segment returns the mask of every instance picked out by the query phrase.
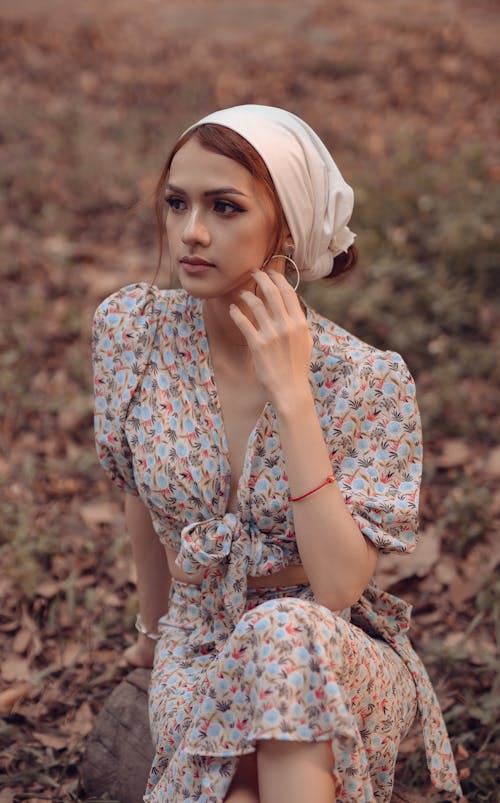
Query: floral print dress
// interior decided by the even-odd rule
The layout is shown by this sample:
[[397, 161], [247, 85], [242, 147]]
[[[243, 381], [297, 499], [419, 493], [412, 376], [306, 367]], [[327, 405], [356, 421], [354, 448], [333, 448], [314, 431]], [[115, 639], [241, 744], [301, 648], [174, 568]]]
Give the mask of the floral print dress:
[[[172, 580], [169, 609], [161, 621], [149, 696], [151, 728], [157, 750], [144, 800], [166, 803], [223, 803], [240, 755], [255, 751], [258, 739], [330, 741], [338, 801], [390, 801], [398, 745], [419, 710], [431, 777], [436, 787], [460, 796], [453, 756], [437, 700], [424, 667], [409, 642], [410, 605], [371, 584], [349, 610], [333, 612], [316, 602], [309, 585], [267, 589], [247, 589], [247, 576], [267, 576], [300, 561], [276, 413], [267, 402], [249, 438], [237, 495], [237, 513], [227, 512], [231, 476], [226, 438], [200, 302], [179, 289], [163, 291], [142, 282], [125, 287], [105, 300], [96, 311], [93, 330], [96, 445], [102, 466], [120, 489], [141, 496], [161, 542], [178, 551], [177, 565], [187, 574], [205, 568], [201, 586]], [[342, 495], [362, 533], [383, 552], [410, 552], [415, 548], [422, 449], [414, 383], [400, 355], [375, 349], [306, 307], [313, 345], [309, 376], [317, 413]]]

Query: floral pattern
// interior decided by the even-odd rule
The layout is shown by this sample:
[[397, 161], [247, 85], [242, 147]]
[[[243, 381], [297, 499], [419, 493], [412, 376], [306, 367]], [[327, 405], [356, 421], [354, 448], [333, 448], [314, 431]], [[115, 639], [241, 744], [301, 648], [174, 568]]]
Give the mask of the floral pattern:
[[[159, 644], [150, 695], [152, 723], [158, 751], [146, 800], [221, 802], [235, 769], [235, 756], [254, 750], [258, 732], [277, 734], [266, 738], [333, 738], [334, 771], [339, 776], [344, 801], [390, 799], [394, 755], [388, 760], [383, 782], [374, 768], [372, 747], [346, 687], [346, 665], [355, 663], [359, 709], [374, 704], [360, 675], [391, 679], [391, 672], [407, 672], [402, 683], [393, 685], [387, 706], [398, 711], [372, 726], [378, 740], [384, 730], [394, 747], [410, 723], [398, 712], [404, 699], [417, 697], [431, 777], [436, 787], [460, 794], [453, 759], [439, 706], [424, 667], [409, 642], [410, 605], [376, 587], [373, 581], [351, 610], [333, 613], [314, 602], [309, 587], [281, 601], [282, 614], [302, 636], [292, 650], [291, 673], [302, 677], [302, 691], [310, 683], [324, 698], [324, 713], [316, 723], [302, 696], [276, 704], [282, 718], [272, 727], [251, 697], [259, 694], [260, 680], [244, 691], [241, 674], [247, 666], [248, 645], [242, 662], [228, 660], [241, 631], [249, 628], [247, 576], [264, 576], [301, 561], [294, 535], [293, 514], [276, 416], [271, 404], [267, 402], [249, 438], [237, 495], [237, 513], [226, 512], [231, 479], [226, 438], [200, 302], [180, 290], [161, 291], [148, 283], [124, 287], [101, 304], [96, 313], [93, 332], [96, 443], [100, 462], [119, 488], [139, 495], [149, 510], [159, 540], [178, 551], [177, 564], [187, 573], [205, 569], [199, 594], [189, 630], [181, 629], [178, 645], [169, 627]], [[362, 533], [382, 551], [410, 552], [415, 547], [422, 450], [414, 384], [402, 358], [393, 352], [380, 352], [306, 307], [307, 319], [314, 342], [309, 374], [318, 416], [341, 492]], [[272, 599], [256, 607], [272, 606], [273, 617], [251, 627], [258, 679], [266, 661], [264, 646], [268, 643], [279, 652], [275, 617], [280, 609]], [[221, 673], [236, 689], [231, 705], [214, 719], [213, 707], [227, 700], [219, 683]], [[309, 649], [309, 675], [298, 668], [303, 651]], [[242, 724], [239, 739], [231, 737], [233, 718], [238, 715]], [[309, 619], [322, 660], [313, 655]], [[171, 671], [180, 683], [172, 699]], [[180, 706], [172, 718], [166, 699]], [[373, 657], [374, 644], [384, 656]], [[350, 764], [339, 757], [350, 754]], [[338, 724], [345, 715], [344, 730]]]

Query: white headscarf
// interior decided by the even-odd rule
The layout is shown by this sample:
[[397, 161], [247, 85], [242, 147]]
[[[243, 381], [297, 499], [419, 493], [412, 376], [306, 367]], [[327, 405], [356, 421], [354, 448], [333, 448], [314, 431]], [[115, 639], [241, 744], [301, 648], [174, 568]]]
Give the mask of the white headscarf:
[[218, 124], [238, 133], [251, 144], [263, 159], [273, 180], [294, 244], [293, 258], [300, 270], [301, 278], [310, 281], [326, 276], [331, 272], [334, 257], [347, 250], [354, 241], [355, 235], [347, 226], [353, 211], [353, 190], [344, 180], [332, 157], [321, 140], [308, 124], [295, 115], [279, 108], [259, 105], [243, 105], [215, 112], [203, 118], [187, 131], [206, 123]]

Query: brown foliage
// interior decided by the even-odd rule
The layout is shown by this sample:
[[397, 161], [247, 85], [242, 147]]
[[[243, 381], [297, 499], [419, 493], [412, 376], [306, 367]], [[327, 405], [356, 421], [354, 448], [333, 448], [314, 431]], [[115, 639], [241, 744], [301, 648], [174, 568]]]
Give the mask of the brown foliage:
[[[373, 173], [381, 180], [392, 174], [394, 152], [417, 139], [428, 162], [441, 164], [465, 144], [485, 143], [485, 171], [490, 178], [499, 177], [494, 131], [494, 5], [489, 2], [415, 2], [409, 14], [405, 3], [290, 2], [229, 4], [216, 0], [140, 4], [117, 0], [70, 8], [60, 0], [24, 1], [0, 11], [1, 97], [3, 101], [1, 187], [6, 204], [0, 214], [2, 309], [0, 325], [2, 410], [0, 427], [1, 541], [0, 613], [1, 651], [0, 703], [4, 800], [80, 800], [78, 769], [85, 737], [104, 699], [126, 671], [120, 655], [132, 641], [135, 594], [120, 502], [97, 465], [92, 445], [89, 336], [92, 311], [99, 300], [126, 282], [153, 277], [155, 266], [154, 221], [145, 206], [167, 148], [182, 127], [214, 108], [248, 101], [282, 105], [305, 117], [334, 148], [337, 159], [359, 178]], [[490, 699], [498, 646], [499, 601], [493, 574], [498, 565], [499, 455], [493, 432], [498, 423], [498, 388], [472, 374], [462, 389], [482, 424], [481, 438], [461, 429], [461, 414], [454, 413], [455, 435], [434, 428], [429, 438], [422, 508], [423, 540], [412, 558], [381, 560], [380, 580], [414, 603], [414, 640], [427, 660], [451, 728], [462, 778], [469, 784], [469, 800], [489, 800], [495, 715]], [[416, 786], [425, 781], [421, 765], [413, 763], [418, 743], [412, 734], [401, 749]], [[493, 347], [499, 331], [492, 300], [481, 300], [481, 314]], [[422, 371], [417, 377], [422, 408], [434, 405], [433, 374]], [[396, 226], [387, 237], [402, 249], [407, 246], [405, 230]], [[437, 353], [444, 345], [438, 337], [432, 346]]]

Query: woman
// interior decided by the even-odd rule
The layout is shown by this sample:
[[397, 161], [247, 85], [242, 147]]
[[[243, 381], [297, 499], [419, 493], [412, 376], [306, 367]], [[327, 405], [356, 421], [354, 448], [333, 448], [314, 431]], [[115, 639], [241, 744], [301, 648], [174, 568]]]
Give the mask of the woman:
[[158, 198], [166, 203], [164, 246], [182, 289], [163, 291], [147, 284], [128, 286], [104, 301], [96, 313], [93, 338], [96, 391], [96, 436], [100, 460], [112, 479], [126, 492], [126, 518], [137, 566], [141, 636], [127, 656], [136, 665], [154, 660], [150, 691], [150, 718], [156, 753], [144, 800], [165, 802], [290, 803], [390, 800], [398, 745], [420, 711], [432, 781], [439, 788], [460, 795], [450, 746], [434, 692], [423, 667], [408, 641], [409, 605], [377, 589], [372, 579], [379, 550], [408, 552], [414, 549], [421, 461], [420, 429], [413, 382], [400, 355], [372, 348], [305, 306], [283, 274], [290, 268], [295, 282], [335, 275], [355, 261], [354, 235], [348, 228], [354, 197], [320, 139], [302, 120], [283, 110], [260, 106], [240, 106], [211, 114], [183, 134], [168, 158], [158, 186]]

